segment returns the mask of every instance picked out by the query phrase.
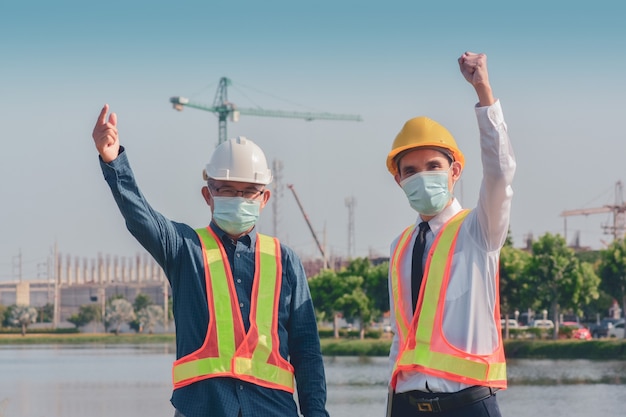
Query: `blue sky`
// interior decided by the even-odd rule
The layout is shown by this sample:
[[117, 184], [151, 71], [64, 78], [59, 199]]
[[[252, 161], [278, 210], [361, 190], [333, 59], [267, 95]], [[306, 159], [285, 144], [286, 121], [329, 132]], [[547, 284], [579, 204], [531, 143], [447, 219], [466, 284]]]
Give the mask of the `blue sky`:
[[[360, 114], [364, 122], [312, 121], [246, 116], [228, 126], [228, 136], [245, 135], [263, 147], [269, 159], [283, 162], [282, 183], [293, 184], [310, 220], [330, 255], [346, 256], [348, 247], [348, 212], [344, 199], [355, 197], [355, 255], [387, 255], [390, 241], [417, 217], [384, 166], [393, 138], [407, 119], [424, 114], [442, 123], [454, 134], [468, 161], [457, 195], [465, 206], [474, 207], [480, 184], [480, 164], [472, 87], [461, 77], [456, 60], [465, 50], [487, 53], [494, 94], [501, 99], [518, 162], [511, 226], [515, 246], [521, 247], [528, 234], [565, 233], [561, 211], [615, 203], [615, 182], [625, 180], [626, 135], [621, 121], [625, 118], [626, 7], [618, 1], [575, 2], [567, 1], [486, 2], [476, 3], [449, 1], [423, 3], [419, 1], [214, 2], [110, 1], [104, 2], [62, 1], [25, 1], [0, 3], [0, 123], [2, 127], [3, 162], [0, 166], [0, 280], [16, 279], [20, 253], [24, 279], [36, 277], [54, 248], [71, 257], [94, 258], [100, 253], [130, 257], [143, 251], [127, 231], [99, 170], [97, 155], [90, 136], [95, 118], [105, 102], [118, 114], [120, 135], [142, 190], [154, 207], [170, 218], [200, 228], [211, 218], [200, 193], [201, 171], [217, 141], [217, 117], [211, 113], [189, 108], [180, 113], [172, 110], [168, 97], [179, 95], [212, 104], [220, 76], [230, 77], [229, 99], [241, 107]], [[316, 245], [290, 191], [285, 188], [278, 199], [277, 236], [305, 258], [318, 256]], [[583, 245], [599, 248], [612, 237], [603, 233], [602, 225], [613, 222], [610, 214], [568, 217], [567, 240], [579, 233]], [[261, 232], [274, 234], [274, 222], [271, 201], [258, 226]]]

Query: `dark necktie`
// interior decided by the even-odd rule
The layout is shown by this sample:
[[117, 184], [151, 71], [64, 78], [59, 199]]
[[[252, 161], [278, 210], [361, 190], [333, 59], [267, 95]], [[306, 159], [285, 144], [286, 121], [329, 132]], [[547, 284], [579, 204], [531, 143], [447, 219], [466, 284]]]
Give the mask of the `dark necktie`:
[[426, 234], [430, 228], [428, 222], [421, 222], [419, 225], [419, 231], [416, 238], [413, 249], [411, 274], [412, 280], [412, 300], [413, 312], [415, 312], [418, 297], [423, 276], [423, 260], [426, 241]]

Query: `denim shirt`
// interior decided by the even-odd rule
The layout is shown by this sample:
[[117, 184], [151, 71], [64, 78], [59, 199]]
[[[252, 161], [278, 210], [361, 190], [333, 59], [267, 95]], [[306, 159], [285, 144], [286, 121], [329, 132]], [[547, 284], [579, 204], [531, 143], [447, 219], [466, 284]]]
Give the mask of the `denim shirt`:
[[[119, 157], [107, 164], [100, 160], [101, 169], [130, 232], [153, 257], [163, 269], [171, 285], [176, 333], [176, 358], [180, 358], [200, 348], [205, 340], [209, 319], [202, 249], [198, 235], [190, 226], [169, 220], [150, 206], [138, 188], [125, 151], [122, 146]], [[301, 261], [291, 249], [281, 244], [283, 276], [278, 313], [279, 350], [282, 357], [289, 360], [294, 368], [300, 413], [308, 417], [329, 417], [326, 408], [326, 382], [315, 315], [306, 277]], [[233, 417], [298, 416], [294, 395], [282, 390], [266, 388], [234, 378], [214, 377], [174, 390], [171, 399], [172, 405], [186, 417]], [[255, 262], [256, 229], [234, 242], [212, 222], [211, 227], [222, 240], [228, 257], [245, 327], [249, 328], [250, 304]]]

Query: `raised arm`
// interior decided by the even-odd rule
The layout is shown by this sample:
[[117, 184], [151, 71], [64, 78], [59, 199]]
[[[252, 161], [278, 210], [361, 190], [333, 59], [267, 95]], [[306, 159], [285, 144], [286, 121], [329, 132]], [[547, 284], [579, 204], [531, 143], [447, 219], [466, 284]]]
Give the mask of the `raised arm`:
[[171, 265], [165, 264], [174, 254], [178, 253], [183, 245], [186, 237], [196, 237], [195, 232], [189, 226], [171, 221], [155, 210], [151, 206], [140, 191], [130, 166], [126, 152], [119, 142], [116, 113], [112, 113], [107, 117], [109, 106], [105, 104], [98, 117], [92, 134], [94, 142], [100, 156], [100, 166], [118, 207], [125, 220], [126, 227], [137, 240], [154, 258], [163, 268], [169, 278]]
[[477, 207], [478, 226], [480, 230], [473, 231], [473, 236], [482, 236], [486, 250], [492, 250], [499, 249], [505, 241], [509, 226], [511, 202], [513, 193], [512, 184], [516, 165], [514, 155], [508, 135], [507, 128], [499, 101], [494, 98], [489, 80], [486, 55], [466, 52], [458, 60], [461, 72], [466, 80], [475, 88], [480, 104], [475, 108], [480, 134], [481, 159], [483, 168], [483, 177]]
[[92, 135], [96, 147], [102, 159], [106, 164], [116, 159], [119, 153], [120, 146], [117, 128], [117, 117], [115, 113], [111, 113], [107, 119], [107, 114], [109, 110], [108, 104], [105, 104], [100, 113], [97, 119]]

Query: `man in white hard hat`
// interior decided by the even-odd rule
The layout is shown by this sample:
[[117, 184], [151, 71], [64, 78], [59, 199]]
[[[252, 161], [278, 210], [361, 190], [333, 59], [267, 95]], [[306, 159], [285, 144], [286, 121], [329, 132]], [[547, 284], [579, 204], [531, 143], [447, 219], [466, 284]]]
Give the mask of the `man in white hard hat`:
[[454, 186], [460, 177], [466, 160], [450, 132], [437, 122], [426, 117], [417, 117], [407, 121], [396, 137], [387, 158], [387, 166], [418, 216], [416, 223], [407, 228], [392, 244], [389, 277], [391, 319], [394, 335], [390, 352], [391, 377], [388, 415], [394, 417], [425, 415], [448, 417], [496, 417], [501, 415], [494, 392], [507, 387], [506, 368], [500, 325], [498, 278], [499, 253], [508, 233], [512, 193], [511, 187], [516, 165], [499, 101], [494, 98], [489, 81], [486, 55], [466, 52], [458, 60], [461, 72], [477, 93], [479, 103], [475, 107], [479, 127], [483, 177], [477, 208], [465, 211], [453, 195]]
[[107, 114], [110, 108], [105, 104], [98, 118], [92, 135], [99, 154], [102, 171], [130, 231], [163, 268], [171, 285], [176, 332], [177, 357], [172, 372], [174, 390], [171, 399], [177, 417], [242, 417], [299, 416], [294, 397], [296, 381], [300, 412], [307, 417], [327, 417], [325, 376], [315, 315], [303, 266], [294, 252], [274, 238], [257, 233], [255, 226], [261, 211], [269, 199], [270, 192], [266, 187], [272, 178], [264, 153], [255, 143], [243, 137], [229, 140], [216, 148], [203, 173], [207, 184], [201, 192], [211, 210], [212, 220], [209, 226], [195, 230], [187, 225], [169, 220], [151, 207], [137, 186], [124, 149], [119, 143], [116, 113]]

